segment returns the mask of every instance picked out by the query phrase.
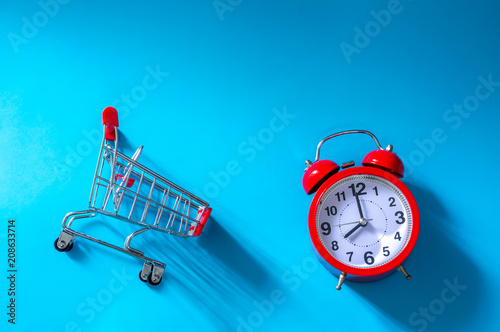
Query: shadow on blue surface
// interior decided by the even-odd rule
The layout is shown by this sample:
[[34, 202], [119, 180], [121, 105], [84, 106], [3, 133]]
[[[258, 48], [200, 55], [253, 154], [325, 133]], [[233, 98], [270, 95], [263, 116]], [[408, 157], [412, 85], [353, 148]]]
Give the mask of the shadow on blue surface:
[[[277, 283], [264, 266], [261, 258], [257, 258], [252, 252], [257, 252], [246, 244], [244, 245], [223, 228], [212, 216], [208, 222], [201, 236], [197, 238], [181, 238], [171, 235], [160, 234], [152, 231], [134, 239], [133, 247], [145, 252], [146, 255], [167, 263], [162, 283], [154, 288], [157, 293], [167, 295], [173, 288], [177, 291], [186, 293], [185, 297], [201, 310], [207, 311], [219, 329], [227, 330], [236, 328], [238, 316], [246, 317], [254, 309], [253, 301], [267, 297], [270, 290], [277, 287]], [[102, 216], [75, 223], [75, 229], [105, 241], [108, 237], [124, 239], [127, 233], [135, 230], [135, 226]], [[109, 259], [128, 261], [133, 261], [134, 259], [84, 239], [77, 239], [72, 250], [65, 254], [81, 263], [97, 264], [93, 258], [98, 253], [103, 261]], [[137, 262], [137, 273], [141, 268], [143, 263]], [[137, 284], [141, 283], [137, 277]]]
[[199, 237], [198, 244], [211, 255], [219, 260], [223, 264], [231, 267], [233, 271], [243, 280], [257, 289], [267, 286], [269, 276], [266, 269], [260, 264], [258, 259], [252, 255], [244, 245], [239, 242], [214, 219], [211, 219], [204, 231], [207, 236]]
[[245, 315], [252, 310], [253, 300], [262, 298], [268, 294], [269, 290], [276, 286], [268, 272], [260, 263], [261, 259], [252, 254], [251, 248], [241, 243], [222, 227], [216, 220], [211, 217], [201, 236], [196, 239], [172, 237], [167, 241], [159, 242], [157, 236], [149, 242], [149, 247], [155, 248], [154, 251], [162, 251], [154, 254], [167, 256], [170, 263], [166, 271], [169, 281], [179, 283], [183, 285], [182, 289], [193, 302], [195, 306], [209, 312], [211, 317], [218, 318], [219, 328], [226, 330], [235, 328], [239, 316]]
[[251, 311], [254, 300], [264, 298], [275, 285], [271, 276], [261, 263], [261, 259], [254, 256], [250, 247], [241, 243], [222, 227], [216, 220], [211, 217], [200, 238], [180, 238], [175, 236], [152, 234], [135, 239], [137, 248], [145, 251], [149, 255], [167, 263], [164, 279], [158, 290], [163, 293], [166, 288], [173, 287], [178, 291], [187, 293], [184, 297], [192, 301], [194, 306], [208, 312], [209, 316], [217, 319], [211, 322], [218, 324], [218, 328], [226, 330], [235, 328], [239, 316], [247, 315]]
[[405, 263], [408, 273], [412, 275], [412, 279], [408, 281], [398, 272], [386, 279], [375, 283], [349, 283], [350, 287], [356, 291], [359, 295], [377, 308], [389, 319], [394, 320], [402, 329], [419, 331], [434, 330], [438, 331], [451, 330], [456, 330], [475, 314], [474, 309], [479, 307], [479, 302], [484, 291], [480, 273], [475, 273], [477, 269], [473, 261], [468, 257], [460, 243], [459, 239], [453, 239], [453, 221], [449, 220], [446, 208], [442, 206], [432, 192], [413, 185], [408, 185], [418, 204], [421, 217], [421, 230], [415, 249]]

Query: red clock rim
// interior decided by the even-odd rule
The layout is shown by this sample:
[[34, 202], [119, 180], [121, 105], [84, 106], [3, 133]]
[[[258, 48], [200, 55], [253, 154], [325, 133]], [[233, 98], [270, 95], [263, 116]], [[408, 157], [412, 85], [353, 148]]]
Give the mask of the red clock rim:
[[[420, 217], [416, 201], [410, 191], [403, 182], [393, 175], [381, 169], [369, 167], [354, 167], [342, 171], [332, 176], [319, 188], [312, 201], [309, 213], [309, 230], [311, 239], [316, 249], [323, 259], [335, 268], [345, 273], [360, 276], [374, 276], [388, 272], [400, 266], [408, 256], [414, 247], [419, 233], [420, 223]], [[346, 177], [354, 175], [362, 175], [362, 174], [378, 176], [389, 181], [400, 190], [407, 200], [411, 211], [413, 227], [408, 242], [401, 252], [392, 260], [387, 263], [377, 267], [369, 268], [358, 268], [346, 265], [331, 256], [323, 245], [316, 230], [316, 212], [320, 200], [325, 193], [334, 183], [339, 181]]]

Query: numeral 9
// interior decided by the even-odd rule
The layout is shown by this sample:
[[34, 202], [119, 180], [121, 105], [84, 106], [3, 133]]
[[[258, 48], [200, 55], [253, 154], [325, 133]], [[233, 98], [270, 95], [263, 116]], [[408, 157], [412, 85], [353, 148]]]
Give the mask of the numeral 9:
[[321, 228], [323, 232], [323, 235], [329, 235], [331, 232], [331, 227], [329, 223], [325, 222], [321, 224]]

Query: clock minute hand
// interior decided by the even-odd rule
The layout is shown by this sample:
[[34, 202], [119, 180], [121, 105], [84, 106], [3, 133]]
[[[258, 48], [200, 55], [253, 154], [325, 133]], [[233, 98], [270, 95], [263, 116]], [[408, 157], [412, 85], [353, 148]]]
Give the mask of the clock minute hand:
[[356, 194], [355, 196], [358, 209], [360, 216], [361, 219], [364, 219], [363, 213], [361, 207], [360, 199], [359, 198], [359, 194]]

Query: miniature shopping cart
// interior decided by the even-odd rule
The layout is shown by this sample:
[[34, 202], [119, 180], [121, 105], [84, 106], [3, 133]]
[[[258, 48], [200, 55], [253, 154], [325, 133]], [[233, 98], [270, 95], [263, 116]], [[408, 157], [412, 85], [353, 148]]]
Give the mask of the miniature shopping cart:
[[[118, 144], [118, 114], [115, 108], [107, 107], [103, 112], [103, 137], [91, 191], [88, 210], [67, 213], [62, 222], [63, 229], [54, 244], [57, 251], [68, 251], [72, 249], [75, 238], [81, 237], [101, 244], [142, 260], [144, 264], [139, 274], [140, 279], [153, 285], [158, 285], [161, 281], [166, 265], [154, 259], [146, 257], [144, 253], [130, 246], [131, 241], [136, 235], [152, 230], [183, 237], [190, 237], [199, 236], [203, 229], [212, 210], [208, 203], [185, 190], [144, 166], [137, 161], [142, 151], [142, 146], [129, 158], [117, 150]], [[124, 248], [119, 247], [74, 230], [71, 226], [75, 220], [95, 217], [97, 213], [140, 226], [140, 229], [132, 233], [125, 239]]]

